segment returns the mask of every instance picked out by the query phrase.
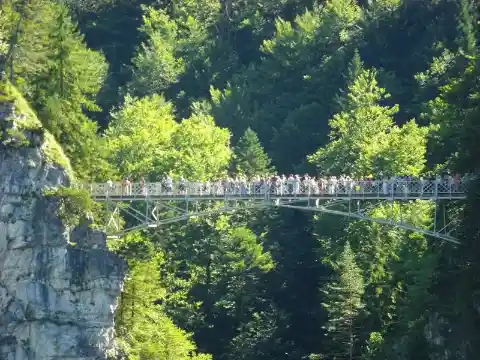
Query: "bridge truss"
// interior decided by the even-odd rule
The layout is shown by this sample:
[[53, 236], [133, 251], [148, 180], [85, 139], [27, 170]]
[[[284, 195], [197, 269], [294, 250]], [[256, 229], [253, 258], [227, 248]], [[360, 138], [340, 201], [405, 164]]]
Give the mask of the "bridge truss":
[[[121, 183], [107, 184], [87, 184], [95, 201], [104, 203], [109, 217], [106, 226], [106, 231], [110, 238], [117, 238], [136, 230], [155, 228], [168, 224], [221, 213], [245, 210], [263, 210], [275, 207], [332, 214], [394, 226], [458, 244], [458, 240], [452, 235], [457, 221], [453, 219], [447, 219], [447, 203], [454, 201], [460, 201], [465, 198], [465, 183], [449, 184], [437, 180], [431, 181], [357, 181], [353, 184], [337, 184], [323, 189], [302, 183], [286, 184], [279, 186], [255, 183], [249, 184], [240, 187], [232, 186], [212, 186], [208, 188], [202, 183], [188, 183], [170, 187], [160, 183], [150, 183], [146, 184], [134, 183], [127, 186]], [[370, 211], [374, 206], [410, 203], [419, 200], [431, 202], [435, 208], [435, 218], [431, 228], [422, 228], [402, 219], [401, 212], [399, 219], [372, 217]], [[125, 218], [130, 219], [126, 227], [122, 228], [121, 222]]]

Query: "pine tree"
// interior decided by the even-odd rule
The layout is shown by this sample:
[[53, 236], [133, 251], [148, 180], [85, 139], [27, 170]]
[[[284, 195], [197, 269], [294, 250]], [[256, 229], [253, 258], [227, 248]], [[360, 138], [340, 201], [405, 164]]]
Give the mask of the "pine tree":
[[233, 163], [234, 173], [243, 175], [250, 177], [257, 175], [266, 175], [272, 173], [273, 169], [270, 164], [271, 160], [265, 152], [256, 133], [251, 128], [247, 128], [243, 135], [239, 140], [237, 145], [234, 150], [235, 157]]
[[[198, 354], [196, 347], [189, 334], [176, 326], [172, 320], [167, 316], [163, 308], [156, 304], [156, 300], [166, 298], [166, 291], [162, 285], [159, 272], [159, 267], [163, 261], [162, 253], [158, 252], [149, 259], [142, 261], [137, 259], [129, 261], [130, 272], [121, 297], [119, 310], [117, 316], [118, 343], [122, 351], [132, 360], [151, 360], [155, 359], [176, 360], [210, 360], [211, 356], [207, 354]], [[125, 245], [144, 242], [142, 238], [137, 236], [128, 239]]]
[[364, 283], [360, 268], [356, 264], [355, 257], [349, 243], [347, 242], [337, 264], [338, 280], [327, 286], [326, 292], [327, 302], [323, 305], [327, 311], [329, 318], [326, 328], [331, 346], [329, 350], [329, 355], [335, 359], [347, 359], [352, 360], [354, 355], [356, 336], [356, 329], [355, 327], [356, 319], [363, 307], [362, 298], [364, 291]]
[[[364, 70], [364, 64], [360, 56], [358, 49], [355, 49], [354, 54], [351, 60], [348, 65], [346, 73], [343, 76], [345, 80], [346, 86], [348, 89], [348, 86], [352, 85], [359, 76]], [[335, 96], [335, 101], [338, 105], [339, 111], [345, 110], [348, 105], [348, 100], [347, 93], [344, 89], [340, 89], [340, 93]]]
[[50, 39], [53, 51], [50, 54], [49, 58], [51, 65], [50, 74], [49, 72], [48, 77], [52, 82], [51, 87], [51, 91], [55, 92], [61, 98], [65, 98], [67, 94], [66, 95], [67, 70], [70, 65], [69, 60], [71, 53], [75, 51], [78, 44], [81, 40], [76, 33], [72, 22], [69, 16], [67, 8], [60, 6], [56, 17], [54, 20], [53, 29], [57, 30], [50, 35]]
[[176, 83], [184, 70], [184, 63], [183, 59], [176, 56], [176, 48], [178, 45], [178, 28], [175, 22], [167, 15], [165, 11], [145, 8], [144, 23], [141, 29], [144, 34], [148, 36], [148, 40], [142, 44], [133, 60], [133, 68], [132, 81], [128, 84], [127, 89], [131, 94], [142, 96], [151, 95], [165, 92], [171, 85]]
[[475, 55], [476, 51], [476, 29], [475, 25], [476, 21], [476, 14], [474, 8], [474, 1], [470, 0], [459, 0], [458, 7], [459, 14], [457, 16], [457, 25], [458, 35], [456, 39], [461, 51], [465, 54], [471, 56]]

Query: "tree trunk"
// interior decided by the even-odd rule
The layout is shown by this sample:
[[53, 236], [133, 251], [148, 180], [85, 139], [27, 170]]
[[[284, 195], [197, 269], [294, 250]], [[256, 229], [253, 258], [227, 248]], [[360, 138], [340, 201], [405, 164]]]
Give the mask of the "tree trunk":
[[212, 258], [210, 254], [206, 267], [206, 300], [208, 301], [205, 301], [206, 307], [205, 306], [206, 314], [206, 318], [207, 322], [211, 322], [213, 318], [212, 314], [211, 293], [210, 295], [211, 289], [211, 274]]
[[353, 358], [353, 342], [354, 344], [353, 337], [353, 331], [352, 320], [350, 320], [349, 325], [349, 360], [352, 360]]

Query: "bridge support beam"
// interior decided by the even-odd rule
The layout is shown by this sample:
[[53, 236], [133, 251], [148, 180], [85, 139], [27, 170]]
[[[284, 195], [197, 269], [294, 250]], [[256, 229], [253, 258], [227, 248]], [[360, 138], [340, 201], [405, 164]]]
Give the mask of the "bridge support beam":
[[[371, 209], [380, 205], [384, 206], [404, 203], [412, 203], [413, 199], [378, 199], [322, 198], [300, 197], [284, 199], [280, 198], [248, 199], [229, 198], [213, 199], [191, 199], [187, 197], [161, 200], [157, 199], [152, 199], [147, 196], [127, 202], [121, 199], [105, 199], [106, 206], [111, 212], [106, 231], [111, 236], [121, 236], [137, 230], [157, 228], [164, 225], [187, 220], [191, 218], [210, 216], [214, 214], [245, 210], [264, 210], [270, 208], [286, 208], [294, 210], [310, 211], [350, 217], [354, 219], [374, 222], [379, 224], [392, 226], [419, 233], [456, 244], [460, 242], [451, 234], [457, 221], [453, 220], [447, 222], [446, 209], [444, 205], [442, 214], [443, 221], [439, 227], [437, 221], [439, 213], [438, 208], [442, 207], [441, 200], [432, 199], [427, 202], [435, 204], [435, 224], [429, 228], [408, 223], [403, 217], [400, 204], [400, 212], [399, 219], [375, 217], [370, 214]], [[126, 223], [122, 230], [120, 221], [124, 217]]]

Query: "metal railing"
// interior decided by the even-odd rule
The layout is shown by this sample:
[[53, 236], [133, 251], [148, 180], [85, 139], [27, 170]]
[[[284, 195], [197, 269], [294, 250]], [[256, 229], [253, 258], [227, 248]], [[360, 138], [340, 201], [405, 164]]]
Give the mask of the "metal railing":
[[330, 198], [334, 197], [377, 198], [405, 197], [410, 198], [465, 198], [466, 181], [451, 182], [440, 180], [420, 180], [406, 181], [402, 180], [344, 181], [315, 182], [309, 181], [294, 181], [272, 183], [262, 182], [221, 182], [213, 183], [187, 182], [183, 184], [177, 183], [168, 184], [163, 182], [147, 183], [98, 183], [75, 185], [91, 192], [92, 196], [96, 198], [102, 197], [123, 198], [154, 197], [190, 197], [221, 198], [226, 196], [231, 197], [248, 198], [313, 197], [317, 198], [321, 197]]

